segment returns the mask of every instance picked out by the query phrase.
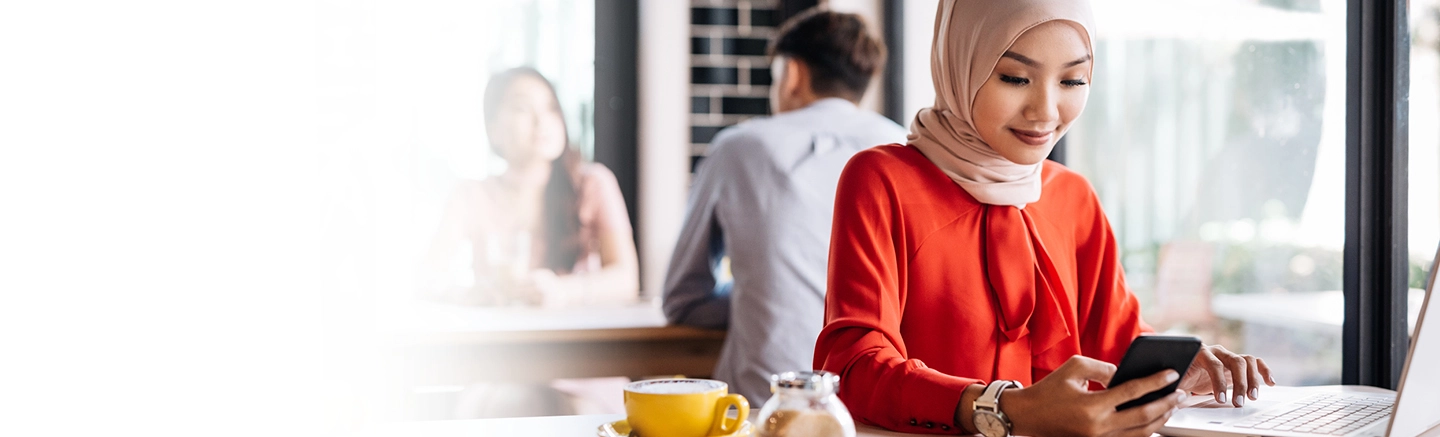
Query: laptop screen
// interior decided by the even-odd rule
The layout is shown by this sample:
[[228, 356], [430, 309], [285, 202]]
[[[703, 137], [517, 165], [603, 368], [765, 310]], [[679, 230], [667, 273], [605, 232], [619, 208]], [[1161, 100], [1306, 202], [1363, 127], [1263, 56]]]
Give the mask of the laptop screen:
[[1426, 289], [1424, 303], [1411, 338], [1411, 346], [1401, 381], [1389, 433], [1390, 437], [1411, 437], [1416, 436], [1440, 424], [1440, 414], [1436, 414], [1436, 406], [1440, 404], [1440, 373], [1433, 370], [1440, 369], [1440, 309], [1433, 304], [1437, 263], [1440, 264], [1440, 251], [1432, 263], [1430, 279]]

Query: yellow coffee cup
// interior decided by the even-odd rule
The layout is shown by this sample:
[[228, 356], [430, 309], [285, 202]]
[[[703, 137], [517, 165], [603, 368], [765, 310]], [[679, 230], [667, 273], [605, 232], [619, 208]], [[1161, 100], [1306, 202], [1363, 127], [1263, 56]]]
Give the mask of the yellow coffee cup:
[[[728, 394], [728, 386], [725, 382], [702, 379], [658, 379], [633, 382], [625, 386], [624, 401], [628, 423], [633, 431], [632, 436], [647, 437], [702, 437], [730, 435], [738, 431], [749, 413], [749, 401], [737, 394]], [[728, 418], [727, 413], [733, 405], [739, 414], [734, 418]]]

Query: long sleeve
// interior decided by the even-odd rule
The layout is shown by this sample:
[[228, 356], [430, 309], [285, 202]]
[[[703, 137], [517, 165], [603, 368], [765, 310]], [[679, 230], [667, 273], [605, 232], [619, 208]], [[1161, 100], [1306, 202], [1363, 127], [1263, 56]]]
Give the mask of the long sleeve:
[[1078, 280], [1084, 297], [1079, 302], [1079, 313], [1084, 321], [1081, 336], [1081, 347], [1084, 355], [1118, 365], [1133, 339], [1140, 334], [1154, 331], [1141, 319], [1139, 302], [1125, 284], [1118, 246], [1114, 233], [1093, 191], [1089, 191], [1091, 209], [1088, 229], [1083, 230], [1077, 243]]
[[664, 313], [669, 322], [711, 329], [726, 329], [729, 323], [731, 300], [730, 296], [731, 282], [717, 283], [716, 272], [725, 253], [723, 233], [716, 215], [721, 189], [721, 175], [726, 174], [723, 161], [713, 155], [701, 165], [694, 182], [687, 207], [686, 218], [675, 247], [667, 272], [662, 300]]
[[815, 352], [815, 367], [841, 375], [840, 396], [855, 417], [861, 422], [903, 432], [956, 434], [962, 431], [953, 425], [953, 415], [965, 388], [980, 380], [946, 375], [909, 356], [900, 330], [905, 308], [904, 281], [909, 248], [900, 222], [903, 214], [895, 196], [906, 188], [886, 177], [882, 168], [885, 155], [872, 151], [862, 152], [851, 160], [840, 177], [833, 221], [825, 321]]

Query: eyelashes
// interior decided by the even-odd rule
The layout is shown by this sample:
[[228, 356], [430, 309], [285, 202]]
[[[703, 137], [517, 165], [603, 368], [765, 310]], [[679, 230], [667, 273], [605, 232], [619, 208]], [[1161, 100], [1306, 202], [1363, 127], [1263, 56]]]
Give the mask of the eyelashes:
[[[1003, 82], [1018, 86], [1022, 86], [1030, 84], [1031, 80], [1027, 78], [1006, 75], [1004, 74], [1000, 74], [1000, 80]], [[1061, 84], [1067, 87], [1077, 87], [1087, 85], [1087, 81], [1080, 79], [1073, 79], [1071, 80], [1065, 80], [1061, 81]]]

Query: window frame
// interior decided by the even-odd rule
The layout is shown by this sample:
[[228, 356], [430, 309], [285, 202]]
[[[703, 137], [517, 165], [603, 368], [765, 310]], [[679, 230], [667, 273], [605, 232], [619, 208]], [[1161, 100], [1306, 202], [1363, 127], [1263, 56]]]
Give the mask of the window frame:
[[[626, 205], [632, 229], [641, 229], [639, 210], [638, 185], [639, 160], [638, 155], [638, 88], [639, 0], [597, 0], [595, 8], [594, 114], [595, 136], [593, 160], [606, 166], [615, 176]], [[640, 232], [632, 232], [638, 249]]]
[[884, 95], [883, 110], [885, 116], [898, 124], [905, 126], [908, 121], [904, 109], [904, 2], [900, 1], [887, 1], [883, 9], [883, 37], [887, 55], [883, 77]]
[[1342, 334], [1342, 383], [1396, 389], [1410, 343], [1407, 323], [1408, 269], [1408, 167], [1409, 55], [1408, 2], [1404, 0], [1347, 0], [1346, 225], [1343, 278], [1345, 303], [1345, 318]]

